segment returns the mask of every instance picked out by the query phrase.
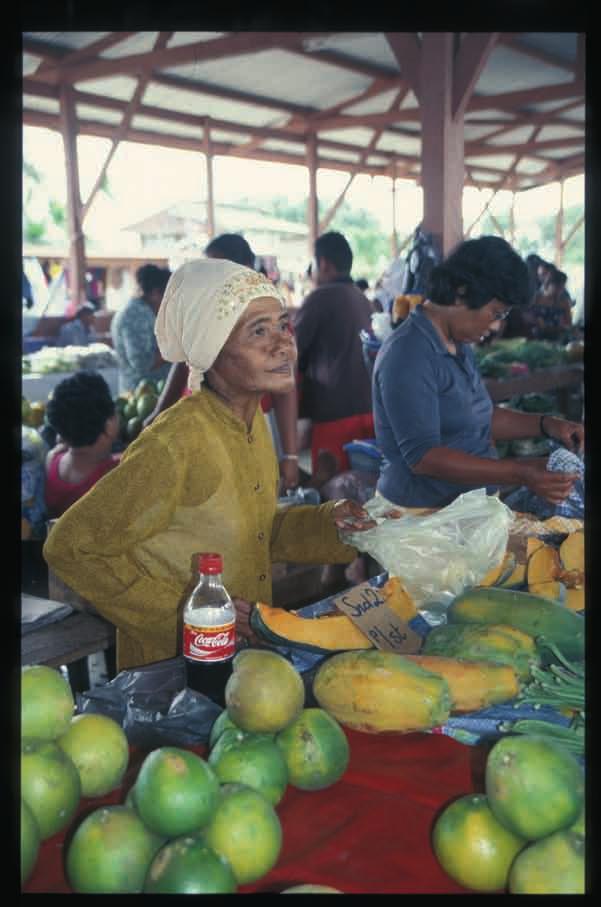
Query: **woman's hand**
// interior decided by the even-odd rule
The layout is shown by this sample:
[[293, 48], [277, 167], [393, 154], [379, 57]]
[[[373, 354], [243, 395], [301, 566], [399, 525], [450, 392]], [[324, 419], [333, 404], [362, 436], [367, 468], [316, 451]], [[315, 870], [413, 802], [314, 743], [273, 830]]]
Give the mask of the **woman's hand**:
[[332, 511], [332, 517], [337, 528], [344, 531], [363, 531], [373, 528], [377, 525], [375, 520], [370, 517], [366, 510], [357, 503], [349, 499], [342, 499], [336, 503]]
[[281, 487], [284, 492], [290, 489], [295, 489], [299, 484], [299, 467], [298, 460], [288, 459], [282, 459], [279, 463], [279, 468], [281, 480]]
[[236, 613], [236, 622], [235, 626], [236, 632], [236, 636], [243, 639], [250, 644], [259, 644], [260, 640], [256, 636], [250, 626], [250, 615], [253, 607], [252, 603], [240, 598], [232, 598], [234, 604]]
[[547, 470], [546, 465], [548, 461], [544, 458], [533, 458], [520, 461], [520, 468], [522, 472], [522, 482], [537, 495], [555, 504], [560, 503], [568, 497], [574, 483], [578, 478], [578, 474], [553, 471]]
[[584, 441], [584, 428], [583, 424], [552, 416], [544, 416], [543, 428], [548, 435], [564, 444], [567, 449], [578, 452], [583, 449]]

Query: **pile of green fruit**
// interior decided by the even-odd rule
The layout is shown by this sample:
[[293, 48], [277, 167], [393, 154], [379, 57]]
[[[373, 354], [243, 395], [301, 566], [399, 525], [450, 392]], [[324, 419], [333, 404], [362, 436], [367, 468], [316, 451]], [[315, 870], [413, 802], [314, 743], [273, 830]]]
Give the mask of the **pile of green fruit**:
[[82, 797], [98, 797], [106, 795], [121, 783], [129, 762], [129, 749], [126, 736], [119, 724], [109, 717], [97, 714], [74, 715], [74, 698], [68, 681], [56, 669], [41, 665], [24, 666], [21, 677], [21, 884], [25, 883], [35, 868], [41, 842], [64, 830], [75, 816]]
[[[233, 671], [225, 690], [226, 707], [212, 727], [206, 759], [189, 749], [166, 744], [147, 753], [123, 802], [80, 812], [65, 840], [65, 871], [72, 890], [77, 893], [233, 893], [266, 875], [279, 860], [283, 841], [282, 826], [276, 809], [289, 785], [302, 790], [320, 790], [337, 782], [347, 769], [350, 748], [344, 731], [332, 717], [319, 708], [305, 708], [305, 690], [301, 676], [287, 659], [271, 651], [246, 649], [235, 655]], [[34, 667], [23, 679], [27, 706], [24, 726], [57, 742], [37, 745], [53, 749], [43, 754], [56, 776], [62, 771], [59, 788], [66, 791], [52, 807], [62, 815], [41, 834], [39, 791], [31, 782], [24, 791], [22, 805], [22, 882], [32, 875], [40, 840], [65, 828], [75, 817], [81, 796], [93, 796], [115, 780], [116, 762], [104, 736], [96, 736], [97, 759], [82, 758], [83, 742], [93, 741], [95, 728], [86, 735], [77, 732], [85, 720], [102, 720], [116, 726], [127, 744], [123, 730], [110, 719], [91, 714], [72, 718], [73, 701], [62, 675], [50, 668]], [[51, 693], [33, 701], [26, 680], [39, 672]], [[334, 893], [334, 889], [309, 883], [302, 891]], [[101, 763], [107, 771], [112, 764], [113, 776], [98, 779]], [[121, 783], [128, 757], [120, 761], [117, 784]], [[32, 778], [39, 769], [31, 766], [24, 776]], [[39, 679], [36, 689], [44, 689]]]
[[466, 888], [486, 893], [505, 892], [511, 894], [585, 894], [585, 842], [584, 775], [578, 760], [560, 743], [547, 736], [532, 735], [502, 737], [492, 748], [487, 759], [485, 775], [485, 792], [465, 795], [447, 805], [435, 822], [432, 833], [432, 846], [438, 861], [450, 877]]
[[142, 429], [144, 420], [154, 411], [164, 384], [164, 380], [142, 379], [133, 392], [119, 394], [115, 400], [115, 406], [120, 422], [120, 440], [126, 444], [134, 440]]

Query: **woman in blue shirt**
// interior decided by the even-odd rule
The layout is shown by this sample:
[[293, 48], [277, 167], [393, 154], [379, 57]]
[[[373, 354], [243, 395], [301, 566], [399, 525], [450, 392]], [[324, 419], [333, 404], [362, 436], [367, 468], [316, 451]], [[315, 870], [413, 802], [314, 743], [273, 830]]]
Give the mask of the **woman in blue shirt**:
[[393, 504], [409, 507], [440, 508], [468, 490], [484, 486], [491, 494], [503, 486], [523, 485], [542, 497], [556, 504], [567, 497], [577, 475], [546, 471], [547, 458], [498, 458], [494, 441], [545, 436], [560, 440], [570, 449], [579, 450], [585, 441], [582, 424], [543, 414], [525, 413], [494, 406], [481, 377], [470, 345], [498, 329], [513, 307], [525, 307], [530, 301], [528, 274], [525, 263], [509, 244], [499, 237], [486, 236], [464, 242], [431, 273], [429, 295], [383, 343], [376, 360], [373, 378], [373, 401], [376, 438], [385, 460], [376, 490]]

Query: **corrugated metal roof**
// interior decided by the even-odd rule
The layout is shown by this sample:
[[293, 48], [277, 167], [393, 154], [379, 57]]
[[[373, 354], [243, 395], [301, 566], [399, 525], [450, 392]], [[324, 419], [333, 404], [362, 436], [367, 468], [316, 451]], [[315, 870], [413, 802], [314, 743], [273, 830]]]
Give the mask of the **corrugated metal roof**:
[[[307, 136], [316, 133], [319, 166], [346, 170], [359, 163], [360, 172], [420, 176], [421, 128], [419, 105], [414, 89], [415, 58], [420, 52], [421, 33], [403, 33], [399, 45], [383, 32], [93, 32], [25, 32], [23, 38], [23, 122], [59, 129], [60, 83], [65, 81], [74, 87], [79, 132], [111, 137], [127, 115], [123, 139], [199, 150], [208, 127], [215, 155], [235, 154], [299, 164], [307, 163]], [[481, 70], [465, 112], [467, 181], [482, 186], [502, 185], [508, 166], [515, 169], [514, 189], [545, 182], [584, 170], [584, 41], [574, 33], [527, 32], [498, 34]], [[525, 169], [514, 165], [517, 157], [542, 164], [535, 177], [519, 178]], [[127, 107], [137, 93], [140, 78], [145, 82], [134, 110]], [[462, 50], [471, 33], [459, 33], [458, 55]]]

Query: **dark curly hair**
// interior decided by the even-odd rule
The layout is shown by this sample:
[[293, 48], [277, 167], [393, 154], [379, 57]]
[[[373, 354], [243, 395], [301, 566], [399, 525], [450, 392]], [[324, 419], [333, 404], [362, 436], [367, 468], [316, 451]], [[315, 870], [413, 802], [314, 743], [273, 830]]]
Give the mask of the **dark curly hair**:
[[56, 431], [67, 444], [75, 448], [91, 445], [96, 441], [104, 429], [106, 422], [115, 412], [115, 407], [108, 384], [98, 372], [81, 370], [58, 383], [46, 407], [46, 418], [51, 427]]
[[255, 262], [255, 256], [248, 242], [242, 235], [233, 233], [224, 233], [211, 240], [204, 250], [206, 255], [227, 260], [250, 268], [254, 268]]
[[138, 267], [136, 274], [136, 279], [138, 284], [144, 295], [146, 295], [156, 289], [164, 292], [171, 274], [169, 268], [162, 268], [150, 263]]
[[507, 306], [524, 307], [530, 302], [531, 295], [528, 268], [525, 262], [504, 239], [494, 236], [483, 236], [476, 239], [464, 241], [439, 265], [434, 267], [430, 275], [427, 298], [437, 305], [452, 306], [458, 296], [471, 309], [479, 309], [495, 298]]
[[350, 246], [343, 234], [335, 231], [330, 231], [319, 236], [315, 241], [314, 252], [316, 259], [323, 258], [333, 264], [341, 275], [348, 275], [351, 271], [353, 260], [353, 254]]

